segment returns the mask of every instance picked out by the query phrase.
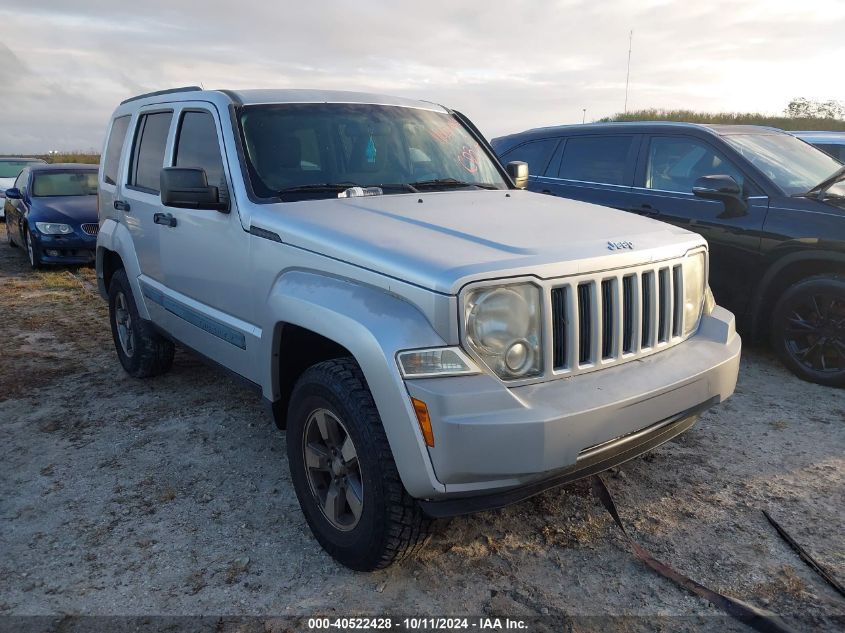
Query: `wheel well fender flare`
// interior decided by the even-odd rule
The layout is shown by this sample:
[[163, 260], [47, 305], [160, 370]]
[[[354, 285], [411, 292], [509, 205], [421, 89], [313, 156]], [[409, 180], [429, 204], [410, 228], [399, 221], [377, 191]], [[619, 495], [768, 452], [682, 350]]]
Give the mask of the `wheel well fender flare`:
[[752, 299], [752, 329], [755, 333], [759, 331], [761, 326], [761, 320], [764, 316], [763, 312], [766, 307], [771, 305], [771, 290], [777, 286], [778, 280], [786, 270], [794, 266], [817, 263], [823, 266], [829, 263], [832, 267], [841, 266], [845, 272], [845, 253], [834, 252], [819, 250], [806, 250], [792, 253], [779, 258], [769, 266], [761, 279]]
[[343, 279], [299, 270], [285, 273], [274, 284], [267, 299], [270, 320], [264, 330], [273, 338], [263, 346], [269, 355], [263, 362], [269, 369], [268, 384], [264, 384], [265, 396], [272, 400], [278, 397], [278, 374], [283, 350], [279, 349], [282, 331], [286, 324], [296, 325], [328, 339], [348, 350], [361, 368], [378, 410], [403, 483], [412, 496], [423, 496], [444, 488], [437, 481], [405, 386], [395, 359], [396, 352], [405, 349], [446, 345], [422, 313], [413, 305], [399, 297], [384, 290]]
[[98, 232], [96, 255], [96, 267], [98, 288], [105, 299], [108, 295], [107, 281], [104, 277], [104, 264], [109, 252], [116, 254], [120, 259], [125, 270], [130, 284], [138, 311], [141, 318], [149, 320], [150, 316], [138, 281], [141, 271], [131, 234], [125, 225], [110, 218], [104, 221]]

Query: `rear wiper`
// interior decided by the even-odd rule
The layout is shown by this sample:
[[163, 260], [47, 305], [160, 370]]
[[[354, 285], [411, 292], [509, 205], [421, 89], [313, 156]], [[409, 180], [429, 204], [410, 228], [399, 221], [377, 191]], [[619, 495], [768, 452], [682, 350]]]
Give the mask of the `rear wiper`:
[[441, 178], [428, 180], [424, 180], [410, 183], [410, 185], [417, 188], [440, 187], [477, 187], [487, 189], [497, 189], [499, 188], [491, 183], [476, 183], [463, 181], [449, 177], [450, 178]]
[[845, 176], [845, 164], [829, 177], [808, 191], [802, 196], [813, 196], [823, 200], [825, 192]]

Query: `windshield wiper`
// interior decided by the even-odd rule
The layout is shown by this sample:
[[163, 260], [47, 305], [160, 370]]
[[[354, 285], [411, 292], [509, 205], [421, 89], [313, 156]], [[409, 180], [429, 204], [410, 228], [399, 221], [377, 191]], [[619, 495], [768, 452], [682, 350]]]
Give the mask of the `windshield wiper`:
[[410, 183], [410, 185], [417, 188], [442, 187], [476, 187], [486, 189], [497, 189], [499, 188], [491, 183], [476, 183], [464, 181], [449, 177], [450, 178], [442, 178], [427, 180], [423, 180]]
[[412, 193], [418, 193], [418, 189], [414, 185], [407, 183], [388, 183], [384, 184], [371, 185], [382, 189], [400, 189]]
[[823, 199], [826, 192], [830, 188], [845, 177], [845, 164], [829, 177], [802, 195], [803, 196], [814, 196], [820, 200]]
[[338, 192], [343, 191], [351, 187], [360, 186], [356, 183], [350, 182], [342, 183], [324, 183], [306, 184], [287, 187], [276, 191], [277, 195], [281, 194], [303, 192]]

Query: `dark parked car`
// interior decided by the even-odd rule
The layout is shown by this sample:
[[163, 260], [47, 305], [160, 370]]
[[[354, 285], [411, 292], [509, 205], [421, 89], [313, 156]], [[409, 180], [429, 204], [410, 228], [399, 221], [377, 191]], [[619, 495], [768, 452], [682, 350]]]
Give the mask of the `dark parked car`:
[[15, 181], [14, 186], [6, 190], [5, 209], [8, 241], [11, 246], [24, 246], [33, 269], [45, 264], [70, 264], [93, 263], [98, 229], [97, 198], [97, 166], [84, 164], [35, 164], [24, 168]]
[[698, 232], [708, 240], [711, 253], [710, 283], [717, 301], [735, 312], [743, 329], [755, 338], [768, 337], [784, 363], [800, 377], [823, 384], [845, 386], [845, 170], [840, 162], [791, 135], [775, 129], [751, 126], [708, 126], [679, 123], [610, 123], [542, 128], [495, 139], [491, 142], [503, 162], [524, 160], [529, 166], [529, 190], [590, 202], [653, 217]]
[[845, 163], [845, 132], [841, 131], [795, 131], [790, 133], [808, 143], [829, 154], [841, 162]]

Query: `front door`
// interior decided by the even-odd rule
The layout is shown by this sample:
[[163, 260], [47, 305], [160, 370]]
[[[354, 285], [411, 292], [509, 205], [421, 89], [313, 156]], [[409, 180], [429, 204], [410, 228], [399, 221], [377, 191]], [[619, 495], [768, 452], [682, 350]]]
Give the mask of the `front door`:
[[[654, 217], [700, 234], [708, 240], [710, 256], [710, 284], [717, 302], [739, 315], [745, 313], [752, 295], [752, 280], [759, 278], [758, 269], [763, 265], [760, 254], [762, 228], [768, 208], [768, 199], [749, 177], [706, 140], [684, 135], [652, 135], [644, 141], [633, 190], [636, 195], [635, 206], [647, 210]], [[700, 198], [692, 193], [693, 184], [698, 178], [707, 175], [730, 175], [743, 189], [748, 205], [747, 211], [737, 216], [728, 213], [723, 202]]]

